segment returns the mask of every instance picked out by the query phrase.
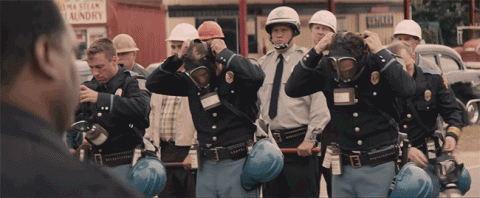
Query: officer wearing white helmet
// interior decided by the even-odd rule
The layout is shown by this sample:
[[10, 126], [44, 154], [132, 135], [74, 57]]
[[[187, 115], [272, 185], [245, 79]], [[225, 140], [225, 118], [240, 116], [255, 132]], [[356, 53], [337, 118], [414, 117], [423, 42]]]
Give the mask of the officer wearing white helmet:
[[269, 123], [276, 141], [280, 148], [297, 148], [297, 154], [285, 154], [285, 163], [282, 172], [277, 178], [266, 184], [265, 193], [265, 197], [296, 197], [300, 196], [315, 197], [319, 197], [319, 183], [318, 164], [317, 155], [312, 155], [311, 149], [315, 146], [317, 134], [321, 133], [331, 118], [326, 103], [325, 96], [320, 92], [307, 96], [299, 98], [291, 98], [286, 95], [284, 90], [284, 86], [294, 67], [308, 50], [304, 47], [297, 46], [293, 38], [300, 34], [300, 22], [298, 14], [294, 9], [284, 6], [276, 8], [269, 13], [266, 24], [266, 30], [275, 49], [269, 52], [258, 61], [266, 75], [264, 82], [258, 93], [260, 102], [260, 116]]
[[315, 46], [327, 33], [331, 32], [336, 33], [337, 31], [337, 22], [336, 18], [332, 12], [325, 10], [321, 10], [319, 11], [318, 11], [313, 15], [309, 21], [309, 27], [311, 31], [312, 35], [313, 43]]
[[119, 64], [123, 64], [128, 70], [133, 71], [137, 73], [146, 77], [149, 73], [145, 70], [143, 66], [140, 65], [135, 62], [137, 51], [139, 50], [135, 42], [131, 36], [126, 34], [118, 34], [112, 41], [117, 51], [118, 60]]
[[[325, 10], [320, 10], [313, 15], [309, 21], [309, 27], [311, 32], [311, 36], [313, 41], [313, 46], [317, 45], [321, 39], [325, 37], [329, 33], [337, 33], [337, 21], [335, 15], [329, 11]], [[326, 148], [331, 142], [332, 135], [328, 130], [324, 130], [321, 135], [317, 136], [317, 142], [321, 142], [321, 154], [318, 159], [318, 167], [319, 177], [323, 176], [325, 180], [326, 184], [327, 193], [330, 198], [332, 193], [331, 179], [332, 177], [331, 169], [322, 166], [324, 160]]]
[[[161, 151], [160, 155], [163, 162], [178, 162], [182, 163], [182, 167], [167, 167], [167, 179], [164, 190], [158, 196], [166, 198], [175, 197], [182, 198], [195, 197], [196, 174], [196, 170], [192, 169], [191, 159], [189, 154], [189, 148], [196, 143], [196, 133], [191, 114], [187, 97], [167, 95], [152, 93], [151, 101], [150, 126], [146, 131], [145, 137], [153, 140], [157, 146]], [[194, 26], [186, 23], [181, 23], [174, 28], [167, 40], [170, 44], [172, 56], [176, 55], [179, 51], [183, 43], [198, 38], [198, 33]], [[161, 63], [155, 63], [150, 65], [147, 69], [153, 72]], [[179, 70], [184, 71], [183, 65]]]
[[[412, 48], [413, 52], [415, 49], [420, 43], [422, 39], [422, 34], [421, 27], [415, 21], [411, 20], [402, 20], [396, 27], [394, 33], [394, 37], [396, 40], [405, 41], [409, 43]], [[415, 63], [420, 67], [436, 70], [441, 72], [440, 68], [434, 62], [422, 57], [420, 54], [416, 53], [416, 56]]]
[[[179, 52], [182, 45], [184, 41], [189, 40], [193, 40], [198, 38], [198, 33], [194, 26], [190, 24], [186, 23], [181, 23], [177, 25], [176, 25], [170, 34], [170, 35], [166, 41], [169, 42], [171, 51], [170, 56], [177, 54]], [[151, 73], [162, 63], [153, 63], [148, 66], [146, 70], [150, 73]]]

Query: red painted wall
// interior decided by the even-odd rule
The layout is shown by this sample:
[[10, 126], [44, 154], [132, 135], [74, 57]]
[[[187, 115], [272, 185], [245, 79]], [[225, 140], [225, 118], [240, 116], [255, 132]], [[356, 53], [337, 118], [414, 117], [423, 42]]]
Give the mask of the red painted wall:
[[107, 1], [107, 34], [108, 38], [112, 39], [117, 35], [123, 33], [130, 35], [135, 41], [139, 50], [137, 54], [136, 62], [145, 67], [152, 63], [159, 62], [167, 58], [165, 28], [165, 21], [166, 13], [163, 6], [159, 7], [138, 5], [119, 3], [116, 1]]

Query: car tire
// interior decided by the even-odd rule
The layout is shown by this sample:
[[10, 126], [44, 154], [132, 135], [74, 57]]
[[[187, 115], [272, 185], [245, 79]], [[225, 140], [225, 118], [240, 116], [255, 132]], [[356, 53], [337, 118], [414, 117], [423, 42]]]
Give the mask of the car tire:
[[478, 103], [473, 102], [466, 106], [466, 110], [470, 124], [478, 124], [480, 121], [480, 114], [479, 107]]
[[471, 123], [470, 122], [469, 117], [466, 106], [465, 105], [460, 99], [456, 98], [456, 100], [462, 111], [462, 119], [464, 126], [467, 126], [473, 124]]

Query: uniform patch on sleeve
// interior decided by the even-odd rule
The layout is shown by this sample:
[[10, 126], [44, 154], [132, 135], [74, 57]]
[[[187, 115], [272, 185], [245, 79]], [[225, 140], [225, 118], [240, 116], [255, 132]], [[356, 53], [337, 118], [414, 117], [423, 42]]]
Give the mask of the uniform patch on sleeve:
[[444, 84], [447, 89], [450, 88], [448, 86], [448, 82], [444, 75], [442, 75], [443, 81]]
[[140, 89], [145, 90], [147, 90], [148, 91], [146, 87], [146, 80], [140, 79], [138, 79], [138, 84]]
[[115, 95], [120, 96], [122, 96], [122, 89], [120, 88], [116, 90]]
[[226, 81], [229, 85], [230, 84], [233, 82], [234, 78], [234, 73], [231, 71], [229, 71], [227, 72], [225, 78], [226, 76]]

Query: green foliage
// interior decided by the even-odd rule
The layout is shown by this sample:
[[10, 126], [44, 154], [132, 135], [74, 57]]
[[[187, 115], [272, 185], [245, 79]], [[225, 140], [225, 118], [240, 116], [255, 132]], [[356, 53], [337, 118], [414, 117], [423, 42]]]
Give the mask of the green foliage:
[[465, 26], [469, 24], [469, 18], [470, 0], [411, 0], [412, 8], [412, 19], [419, 23], [426, 22], [439, 22], [444, 43], [442, 44], [449, 46], [457, 46], [457, 35], [456, 26]]

